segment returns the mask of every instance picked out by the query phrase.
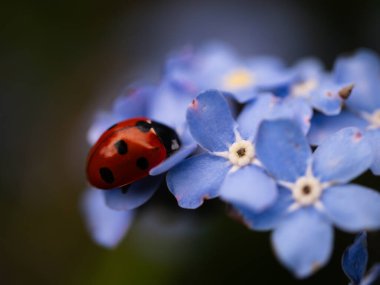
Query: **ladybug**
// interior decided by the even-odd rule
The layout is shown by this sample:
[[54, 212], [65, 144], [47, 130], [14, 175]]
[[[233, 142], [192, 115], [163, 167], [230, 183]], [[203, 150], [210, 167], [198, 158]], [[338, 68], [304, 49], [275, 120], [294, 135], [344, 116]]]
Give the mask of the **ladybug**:
[[130, 184], [148, 175], [150, 170], [162, 162], [180, 147], [180, 141], [175, 131], [167, 126], [144, 117], [125, 120], [113, 125], [104, 132], [95, 144], [90, 150], [87, 161], [87, 173], [88, 181], [95, 187], [101, 189], [110, 189], [122, 187]]

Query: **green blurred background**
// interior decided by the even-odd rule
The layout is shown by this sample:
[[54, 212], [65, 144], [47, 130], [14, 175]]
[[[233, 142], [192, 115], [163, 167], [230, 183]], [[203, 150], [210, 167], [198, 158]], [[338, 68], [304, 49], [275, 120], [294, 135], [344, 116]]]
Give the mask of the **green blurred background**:
[[[59, 0], [53, 1], [3, 1], [0, 10], [0, 221], [0, 284], [303, 284], [348, 284], [340, 268], [340, 256], [353, 237], [338, 231], [334, 254], [328, 266], [306, 281], [296, 281], [275, 259], [269, 243], [269, 233], [252, 233], [226, 215], [226, 207], [217, 201], [211, 201], [198, 211], [183, 210], [177, 207], [174, 198], [163, 190], [139, 210], [137, 218], [128, 235], [116, 250], [107, 250], [95, 245], [87, 232], [80, 212], [79, 201], [85, 187], [84, 165], [87, 151], [86, 132], [97, 110], [110, 108], [111, 102], [128, 83], [143, 80], [154, 83], [158, 80], [162, 65], [169, 52], [186, 44], [197, 45], [209, 40], [218, 39], [231, 44], [242, 54], [273, 54], [283, 57], [289, 64], [306, 55], [317, 55], [330, 67], [337, 55], [364, 46], [380, 52], [380, 1], [256, 1], [140, 1]], [[375, 233], [369, 236], [371, 260], [380, 261], [380, 235]], [[367, 176], [360, 179], [364, 184], [379, 188], [380, 180]]]

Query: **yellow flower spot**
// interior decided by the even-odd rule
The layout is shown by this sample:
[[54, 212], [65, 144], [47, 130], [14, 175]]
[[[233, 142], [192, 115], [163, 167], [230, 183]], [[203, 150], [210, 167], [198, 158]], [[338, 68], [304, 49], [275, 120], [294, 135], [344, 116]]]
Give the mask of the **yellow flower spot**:
[[237, 69], [227, 75], [224, 79], [224, 88], [228, 90], [233, 90], [245, 88], [253, 84], [255, 80], [253, 75], [249, 70], [243, 69]]

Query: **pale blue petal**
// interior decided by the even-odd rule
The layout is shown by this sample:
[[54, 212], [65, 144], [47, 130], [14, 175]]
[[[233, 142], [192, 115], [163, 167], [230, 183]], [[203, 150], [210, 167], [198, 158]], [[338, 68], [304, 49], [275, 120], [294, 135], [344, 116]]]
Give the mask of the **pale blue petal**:
[[289, 208], [294, 201], [291, 194], [289, 190], [279, 186], [278, 192], [278, 196], [276, 200], [272, 206], [265, 210], [261, 212], [257, 212], [247, 207], [239, 205], [234, 205], [235, 209], [242, 218], [245, 224], [250, 228], [254, 230], [263, 231], [274, 229], [281, 221], [285, 216]]
[[221, 92], [214, 90], [209, 90], [196, 97], [187, 112], [187, 119], [190, 131], [194, 139], [204, 148], [211, 151], [225, 151], [228, 149], [228, 145], [232, 144], [235, 140], [235, 136], [234, 131], [235, 127], [235, 123], [226, 100]]
[[230, 166], [226, 159], [205, 153], [186, 159], [168, 172], [167, 179], [167, 184], [170, 191], [176, 198], [180, 207], [184, 208], [193, 209], [197, 208], [202, 205], [205, 199], [211, 199], [217, 197], [221, 186]]
[[369, 168], [372, 163], [372, 152], [369, 143], [360, 130], [356, 128], [350, 127], [341, 130], [328, 138], [317, 148], [313, 154], [313, 171], [314, 175], [323, 181], [344, 183], [351, 180], [359, 175]]
[[342, 267], [344, 272], [350, 279], [354, 284], [359, 284], [363, 277], [365, 273], [367, 265], [368, 260], [367, 241], [367, 236], [366, 232], [361, 232], [363, 233], [358, 234], [353, 244], [348, 247], [344, 252], [342, 259]]
[[360, 284], [361, 285], [378, 285], [380, 281], [380, 263], [376, 263], [371, 269], [367, 275], [364, 279]]
[[270, 57], [262, 56], [264, 57], [258, 57], [247, 60], [247, 63], [254, 76], [256, 89], [257, 88], [262, 91], [274, 91], [289, 86], [291, 82], [295, 79], [294, 73], [284, 68], [283, 64], [278, 58]]
[[185, 123], [186, 119], [186, 113], [188, 105], [190, 104], [193, 98], [193, 95], [186, 92], [180, 92], [174, 88], [167, 82], [164, 81], [157, 90], [154, 97], [152, 98], [147, 112], [147, 116], [153, 120], [160, 122], [173, 128], [177, 130], [182, 128]]
[[303, 100], [287, 97], [283, 99], [268, 93], [261, 95], [255, 100], [245, 106], [239, 116], [237, 120], [239, 127], [239, 129], [244, 137], [255, 137], [258, 127], [263, 120], [291, 119], [298, 123], [306, 135], [309, 128], [312, 115], [312, 110], [308, 104]]
[[380, 96], [375, 96], [380, 88], [380, 80], [378, 79], [380, 75], [380, 60], [377, 54], [369, 50], [362, 49], [352, 56], [348, 57], [340, 57], [336, 62], [334, 68], [335, 79], [340, 83], [354, 83], [354, 88], [350, 97], [347, 101], [347, 105], [354, 110], [362, 111], [362, 110], [371, 112], [380, 107]]
[[89, 188], [84, 194], [82, 201], [82, 209], [87, 228], [95, 242], [102, 246], [109, 248], [112, 248], [118, 245], [127, 232], [133, 221], [134, 213], [133, 211], [115, 211], [106, 206], [104, 198], [103, 190], [93, 188]]
[[297, 62], [293, 68], [293, 71], [298, 75], [297, 77], [302, 81], [303, 81], [314, 78], [318, 78], [322, 75], [324, 71], [324, 67], [320, 60], [316, 58], [305, 58]]
[[338, 227], [346, 231], [353, 232], [368, 230], [375, 230], [380, 229], [380, 194], [372, 189], [353, 184], [347, 184], [349, 185], [336, 186], [326, 189], [322, 197], [322, 202], [329, 217], [336, 225]]
[[278, 192], [277, 187], [273, 179], [268, 176], [263, 170], [253, 165], [243, 167], [232, 173], [228, 173], [220, 189], [220, 197], [226, 202], [253, 209], [255, 211], [261, 211], [272, 205], [277, 197]]
[[371, 167], [370, 167], [372, 172], [376, 175], [380, 175], [380, 129], [372, 129], [374, 130], [369, 130], [364, 134], [369, 138], [368, 140], [371, 146], [372, 150], [373, 161]]
[[272, 237], [272, 242], [276, 253], [281, 262], [298, 278], [305, 278], [309, 276], [326, 264], [330, 257], [332, 251], [333, 241], [333, 228], [318, 212], [311, 208], [303, 208], [292, 213], [285, 219], [281, 223], [274, 231]]
[[105, 131], [114, 124], [127, 119], [135, 117], [139, 117], [146, 116], [148, 107], [150, 100], [154, 94], [154, 89], [151, 87], [129, 87], [126, 91], [126, 95], [118, 97], [115, 101], [113, 105], [113, 112], [102, 112], [97, 114], [94, 122], [91, 126], [87, 134], [87, 137], [90, 144], [93, 145], [102, 134]]
[[289, 97], [283, 98], [281, 109], [286, 111], [287, 116], [283, 115], [283, 118], [291, 119], [298, 124], [298, 125], [302, 130], [305, 135], [308, 133], [311, 125], [311, 120], [313, 116], [313, 110], [308, 102], [299, 98]]
[[312, 119], [311, 123], [311, 127], [308, 136], [309, 142], [313, 145], [318, 145], [320, 144], [329, 137], [340, 130], [347, 127], [357, 127], [360, 129], [364, 129], [368, 123], [363, 119], [348, 111], [342, 111], [339, 115], [335, 116], [327, 116], [320, 114], [315, 114]]
[[296, 180], [299, 177], [304, 175], [306, 171], [308, 161], [311, 156], [311, 150], [305, 136], [302, 131], [294, 122], [287, 120], [279, 120], [277, 121], [264, 121], [260, 126], [256, 140], [256, 146], [257, 156], [270, 173], [274, 175], [276, 179], [292, 182]]
[[350, 88], [349, 85], [342, 86], [330, 81], [331, 80], [324, 80], [315, 92], [312, 92], [311, 99], [311, 103], [315, 109], [321, 112], [326, 115], [336, 115], [340, 113], [342, 109], [343, 104], [345, 100], [340, 96], [340, 92], [346, 88]]
[[152, 99], [155, 95], [155, 88], [151, 87], [136, 87], [130, 86], [125, 91], [126, 95], [118, 97], [115, 101], [113, 105], [113, 113], [121, 117], [126, 118], [130, 118], [137, 117], [146, 116], [148, 107]]
[[188, 156], [192, 153], [194, 152], [197, 147], [198, 146], [194, 143], [188, 143], [190, 144], [180, 146], [180, 149], [173, 154], [164, 161], [149, 171], [149, 174], [153, 176], [161, 174], [167, 171], [182, 161]]
[[125, 119], [118, 115], [109, 113], [102, 112], [97, 114], [94, 122], [91, 126], [87, 133], [87, 140], [90, 144], [91, 145], [95, 144], [96, 142], [103, 133], [105, 131], [111, 126], [118, 122], [124, 120], [122, 119]]
[[105, 190], [105, 201], [107, 206], [115, 210], [131, 210], [136, 208], [142, 205], [148, 201], [153, 195], [159, 187], [162, 181], [163, 176], [148, 176], [144, 178], [133, 183], [128, 186], [122, 188], [111, 190]]

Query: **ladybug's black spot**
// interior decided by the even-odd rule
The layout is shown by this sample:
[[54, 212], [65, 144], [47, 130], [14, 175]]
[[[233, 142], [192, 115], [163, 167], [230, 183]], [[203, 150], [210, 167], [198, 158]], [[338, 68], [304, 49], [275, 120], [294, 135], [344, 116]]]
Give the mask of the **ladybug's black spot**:
[[108, 128], [107, 131], [112, 129], [116, 127], [118, 124], [117, 123], [113, 125]]
[[137, 159], [136, 164], [137, 167], [142, 170], [146, 170], [149, 166], [149, 164], [148, 160], [144, 157], [141, 157]]
[[150, 131], [148, 130], [150, 130], [152, 126], [149, 122], [145, 121], [140, 121], [136, 122], [136, 127], [140, 130], [145, 133]]
[[117, 152], [121, 155], [123, 155], [127, 153], [128, 151], [128, 147], [127, 143], [123, 140], [118, 140], [120, 141], [117, 141], [114, 145], [117, 150]]
[[103, 167], [99, 169], [99, 171], [100, 175], [104, 182], [109, 183], [107, 184], [112, 184], [114, 181], [114, 177], [112, 172], [109, 168], [105, 167]]

